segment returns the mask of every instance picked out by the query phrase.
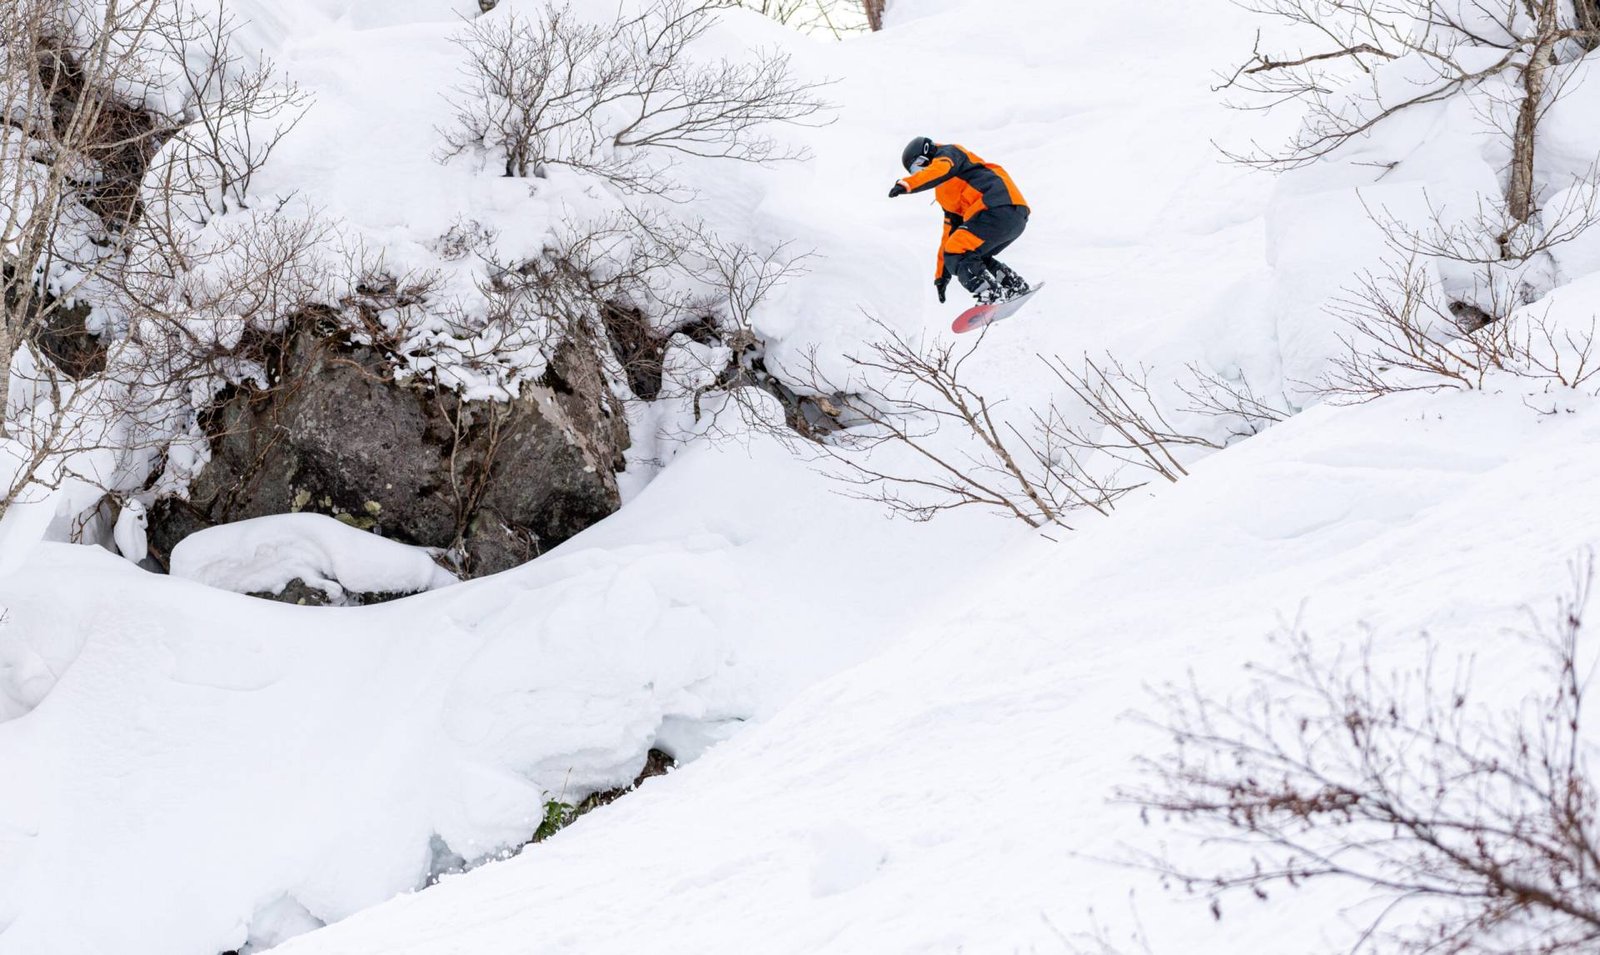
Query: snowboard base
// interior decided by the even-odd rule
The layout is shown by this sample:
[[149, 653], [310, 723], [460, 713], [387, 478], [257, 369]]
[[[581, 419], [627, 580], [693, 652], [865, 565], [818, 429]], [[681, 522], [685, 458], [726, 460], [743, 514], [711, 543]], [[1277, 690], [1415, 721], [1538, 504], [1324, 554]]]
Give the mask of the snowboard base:
[[962, 313], [952, 325], [952, 331], [958, 334], [974, 331], [1009, 317], [1019, 311], [1024, 304], [1044, 287], [1044, 283], [1040, 283], [1025, 294], [1003, 302], [973, 306]]

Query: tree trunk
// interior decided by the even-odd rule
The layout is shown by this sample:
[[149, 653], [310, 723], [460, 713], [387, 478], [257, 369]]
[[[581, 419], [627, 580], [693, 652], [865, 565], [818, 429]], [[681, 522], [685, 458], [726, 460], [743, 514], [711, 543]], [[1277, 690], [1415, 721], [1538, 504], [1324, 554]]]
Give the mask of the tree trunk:
[[[874, 31], [880, 31], [883, 27], [883, 17], [886, 0], [862, 0], [865, 11], [870, 27]], [[1580, 3], [1586, 0], [1579, 0]]]
[[13, 355], [18, 344], [12, 332], [10, 309], [0, 302], [0, 438], [10, 437], [10, 421], [7, 412], [9, 403], [10, 383]]
[[1600, 48], [1600, 0], [1574, 0], [1576, 26], [1582, 33], [1578, 41], [1586, 51], [1593, 51]]
[[1538, 32], [1529, 61], [1523, 68], [1523, 95], [1513, 135], [1513, 154], [1507, 192], [1508, 210], [1517, 223], [1527, 223], [1536, 212], [1535, 177], [1536, 136], [1550, 73], [1556, 61], [1556, 48], [1562, 31], [1557, 0], [1540, 0], [1538, 8]]

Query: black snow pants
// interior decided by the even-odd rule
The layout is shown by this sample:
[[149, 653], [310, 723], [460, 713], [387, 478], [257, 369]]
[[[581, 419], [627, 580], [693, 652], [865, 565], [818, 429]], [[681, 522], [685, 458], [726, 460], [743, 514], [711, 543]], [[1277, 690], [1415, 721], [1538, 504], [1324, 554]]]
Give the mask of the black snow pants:
[[983, 285], [997, 255], [1022, 235], [1027, 225], [1030, 213], [1026, 206], [1004, 206], [984, 210], [952, 231], [944, 244], [945, 266], [968, 292], [974, 292]]

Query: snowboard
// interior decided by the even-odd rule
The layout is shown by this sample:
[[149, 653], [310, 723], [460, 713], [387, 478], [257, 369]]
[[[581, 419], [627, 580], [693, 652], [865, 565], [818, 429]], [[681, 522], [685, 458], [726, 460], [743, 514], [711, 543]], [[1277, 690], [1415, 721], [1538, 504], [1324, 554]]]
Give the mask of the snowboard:
[[958, 334], [974, 331], [1009, 317], [1019, 311], [1026, 302], [1044, 287], [1044, 283], [1040, 283], [1021, 296], [1002, 302], [974, 306], [963, 312], [952, 325], [952, 330]]

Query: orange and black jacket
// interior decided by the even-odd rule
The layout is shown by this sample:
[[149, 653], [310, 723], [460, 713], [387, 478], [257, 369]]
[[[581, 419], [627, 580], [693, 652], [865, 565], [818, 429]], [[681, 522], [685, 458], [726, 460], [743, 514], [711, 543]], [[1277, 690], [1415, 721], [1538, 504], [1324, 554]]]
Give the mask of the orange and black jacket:
[[1027, 208], [1027, 203], [1008, 173], [998, 164], [988, 163], [959, 145], [942, 145], [937, 147], [929, 164], [921, 170], [900, 180], [910, 194], [934, 189], [936, 199], [946, 213], [937, 263], [936, 277], [943, 277], [945, 270], [944, 258], [947, 251], [951, 253], [973, 251], [982, 244], [974, 237], [960, 248], [952, 248], [951, 233], [984, 210], [1008, 206]]

